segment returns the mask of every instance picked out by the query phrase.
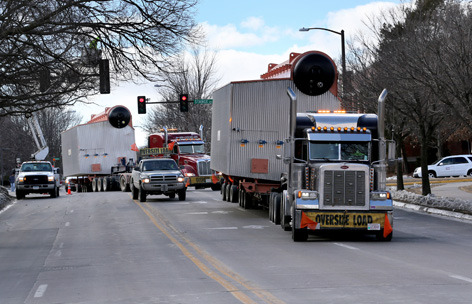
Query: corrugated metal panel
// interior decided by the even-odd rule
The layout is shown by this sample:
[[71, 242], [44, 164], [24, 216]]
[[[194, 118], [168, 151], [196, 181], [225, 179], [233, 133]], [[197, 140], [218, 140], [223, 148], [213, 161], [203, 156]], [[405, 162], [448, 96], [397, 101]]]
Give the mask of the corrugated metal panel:
[[[278, 181], [281, 173], [287, 171], [282, 161], [276, 159], [276, 154], [283, 154], [283, 148], [277, 148], [276, 141], [282, 141], [289, 136], [289, 118], [290, 100], [287, 94], [287, 88], [291, 87], [297, 95], [298, 103], [298, 112], [315, 111], [319, 109], [335, 110], [340, 108], [340, 102], [332, 93], [328, 92], [320, 96], [308, 96], [298, 91], [291, 80], [272, 80], [270, 81], [262, 81], [231, 83], [215, 92], [213, 98], [212, 143], [212, 158], [211, 163], [212, 169], [231, 175]], [[269, 170], [268, 174], [251, 173], [251, 162], [253, 158], [269, 159]], [[244, 147], [240, 146], [241, 140], [249, 141]], [[259, 148], [259, 140], [268, 142]]]
[[[134, 129], [129, 126], [119, 129], [112, 127], [108, 121], [95, 123], [80, 125], [61, 133], [62, 141], [63, 172], [65, 176], [78, 175], [101, 174], [110, 174], [112, 166], [118, 164], [118, 159], [125, 156], [128, 161], [132, 157], [136, 162], [136, 153], [131, 150], [131, 146], [135, 141], [135, 136]], [[100, 164], [101, 171], [92, 171], [92, 164]], [[85, 154], [89, 155], [88, 159]]]

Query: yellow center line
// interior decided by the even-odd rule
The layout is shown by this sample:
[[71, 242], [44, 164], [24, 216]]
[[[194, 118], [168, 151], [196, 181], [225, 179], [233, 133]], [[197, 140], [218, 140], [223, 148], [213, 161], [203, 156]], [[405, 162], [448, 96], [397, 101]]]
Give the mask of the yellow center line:
[[153, 224], [173, 243], [181, 250], [183, 254], [193, 262], [201, 271], [214, 280], [222, 286], [227, 290], [236, 298], [243, 303], [248, 304], [258, 304], [250, 298], [243, 292], [238, 290], [238, 288], [207, 267], [204, 263], [191, 253], [185, 246], [169, 233], [165, 227], [159, 224], [154, 216], [145, 208], [140, 203], [135, 200], [133, 200], [143, 211], [150, 219]]
[[179, 231], [171, 224], [167, 222], [165, 218], [156, 210], [156, 215], [161, 221], [165, 223], [166, 227], [170, 229], [175, 233], [201, 256], [216, 269], [221, 273], [231, 279], [235, 281], [253, 293], [266, 303], [275, 304], [284, 304], [286, 303], [277, 298], [269, 292], [259, 287], [255, 286], [255, 284], [248, 281], [237, 274], [228, 269], [223, 263], [212, 256], [203, 250], [197, 245], [191, 241]]

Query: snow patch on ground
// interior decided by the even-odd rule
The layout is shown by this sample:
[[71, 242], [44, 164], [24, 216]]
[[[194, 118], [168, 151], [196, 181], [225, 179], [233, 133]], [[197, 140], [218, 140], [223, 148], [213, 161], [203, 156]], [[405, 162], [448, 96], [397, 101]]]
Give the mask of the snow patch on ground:
[[432, 195], [422, 196], [424, 195], [417, 194], [404, 190], [398, 191], [394, 190], [390, 190], [392, 194], [392, 198], [396, 201], [400, 201], [404, 203], [412, 204], [424, 207], [433, 208], [454, 212], [464, 213], [465, 214], [472, 215], [472, 201], [459, 199], [455, 198], [445, 197], [440, 197]]
[[9, 195], [8, 189], [2, 186], [0, 186], [0, 210], [1, 210], [11, 203], [15, 199]]

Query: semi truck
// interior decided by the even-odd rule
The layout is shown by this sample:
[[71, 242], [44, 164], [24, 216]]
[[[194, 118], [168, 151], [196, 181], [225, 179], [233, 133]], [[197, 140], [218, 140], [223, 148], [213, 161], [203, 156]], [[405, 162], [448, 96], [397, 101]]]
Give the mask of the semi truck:
[[[175, 129], [162, 128], [160, 132], [152, 134], [148, 137], [148, 149], [143, 150], [143, 154], [167, 153], [169, 157], [175, 160], [182, 169], [186, 177], [189, 177], [189, 186], [193, 186], [197, 189], [202, 188], [211, 188], [214, 190], [220, 190], [220, 183], [213, 183], [215, 174], [210, 168], [210, 156], [205, 153], [205, 143], [203, 140], [203, 126], [201, 125], [199, 129], [199, 133], [193, 132], [179, 132]], [[164, 154], [157, 154], [162, 156]], [[161, 149], [166, 149], [165, 151]]]
[[337, 112], [341, 105], [337, 90], [337, 72], [335, 62], [327, 55], [316, 50], [301, 54], [291, 53], [288, 61], [281, 64], [270, 64], [267, 73], [263, 74], [260, 80], [233, 82], [217, 90], [213, 96], [211, 158], [211, 169], [222, 173], [223, 179], [221, 191], [223, 200], [237, 202], [245, 209], [260, 207], [268, 209], [269, 219], [276, 224], [280, 224], [283, 229], [292, 232], [293, 241], [306, 241], [309, 234], [333, 230], [345, 231], [352, 230], [375, 234], [379, 240], [391, 241], [393, 233], [393, 203], [390, 194], [386, 189], [386, 141], [384, 135], [384, 104], [386, 90], [379, 99], [379, 115], [371, 114]]

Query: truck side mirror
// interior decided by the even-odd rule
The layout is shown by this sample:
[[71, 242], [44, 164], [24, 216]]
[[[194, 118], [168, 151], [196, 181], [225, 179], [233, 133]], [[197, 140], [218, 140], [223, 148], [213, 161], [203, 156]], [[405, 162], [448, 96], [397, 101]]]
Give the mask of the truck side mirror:
[[139, 171], [140, 171], [140, 167], [139, 166], [135, 166], [134, 169], [134, 170]]

